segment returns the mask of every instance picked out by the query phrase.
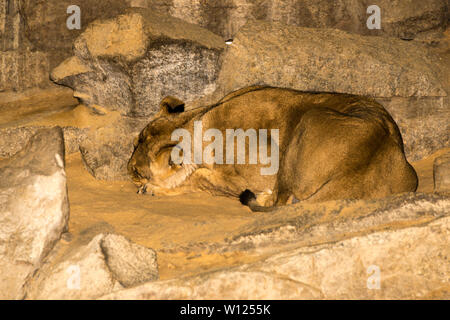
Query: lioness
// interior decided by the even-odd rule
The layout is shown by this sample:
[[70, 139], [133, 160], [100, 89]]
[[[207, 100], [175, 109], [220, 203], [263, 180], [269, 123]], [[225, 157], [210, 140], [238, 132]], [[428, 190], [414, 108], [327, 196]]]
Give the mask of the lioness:
[[[397, 193], [415, 191], [418, 183], [417, 175], [405, 157], [402, 139], [398, 127], [383, 106], [370, 98], [346, 94], [302, 92], [290, 89], [254, 86], [233, 92], [215, 104], [186, 111], [183, 102], [173, 97], [165, 97], [160, 104], [160, 111], [135, 140], [135, 149], [128, 165], [129, 172], [140, 193], [175, 194], [200, 190], [219, 195], [237, 197], [254, 211], [271, 211], [274, 207], [297, 201], [309, 200], [318, 201], [341, 199], [364, 199], [379, 198]], [[267, 168], [268, 164], [233, 161], [224, 163], [178, 163], [173, 160], [174, 148], [182, 155], [195, 150], [178, 150], [180, 141], [173, 140], [174, 130], [182, 128], [194, 136], [195, 126], [201, 121], [202, 135], [210, 128], [226, 137], [227, 129], [258, 130], [265, 129], [267, 133], [277, 128], [277, 141], [269, 135], [266, 149], [279, 154], [279, 169], [273, 174], [261, 174], [261, 168]], [[245, 140], [245, 159], [251, 158], [249, 139]], [[230, 160], [236, 160], [238, 152], [234, 152]], [[221, 150], [214, 149], [211, 156], [225, 148]]]

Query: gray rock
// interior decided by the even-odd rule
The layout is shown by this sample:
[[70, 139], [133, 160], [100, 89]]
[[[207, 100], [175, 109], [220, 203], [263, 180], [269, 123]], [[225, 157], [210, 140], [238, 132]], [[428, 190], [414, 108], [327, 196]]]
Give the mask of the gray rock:
[[57, 247], [38, 272], [27, 283], [25, 288], [26, 294], [26, 299], [92, 299], [112, 292], [116, 290], [158, 279], [158, 270], [155, 252], [151, 249], [140, 246], [131, 242], [122, 236], [114, 234], [98, 234], [87, 244], [74, 244], [65, 250]]
[[74, 52], [75, 56], [68, 59], [52, 71], [52, 79], [57, 83], [73, 88], [77, 97], [85, 104], [94, 108], [99, 106], [110, 111], [119, 111], [123, 116], [147, 117], [155, 113], [162, 98], [167, 95], [176, 95], [188, 102], [192, 101], [214, 91], [219, 68], [219, 57], [225, 46], [224, 41], [218, 36], [204, 29], [175, 18], [157, 15], [150, 10], [134, 8], [114, 19], [99, 21], [90, 25], [75, 41]]
[[[0, 158], [7, 158], [12, 156], [22, 149], [33, 135], [40, 130], [47, 127], [41, 126], [20, 126], [18, 127], [11, 127], [0, 129]], [[72, 127], [62, 127], [64, 139], [65, 154], [71, 154], [79, 151], [79, 145], [86, 137], [88, 129]]]
[[437, 66], [433, 66], [433, 57], [423, 45], [390, 38], [360, 36], [337, 30], [304, 28], [289, 26], [278, 23], [269, 23], [258, 21], [248, 24], [242, 28], [235, 38], [233, 43], [226, 52], [218, 81], [218, 87], [224, 93], [256, 83], [263, 83], [268, 85], [286, 87], [307, 91], [341, 92], [379, 97], [440, 97], [448, 95], [435, 75]]
[[5, 91], [23, 91], [30, 88], [34, 88], [38, 87], [43, 88], [53, 85], [48, 76], [50, 68], [50, 65], [48, 56], [45, 52], [26, 50], [28, 49], [17, 49], [19, 50], [4, 51], [0, 51], [0, 70], [3, 70], [0, 74], [0, 92]]
[[[402, 38], [403, 39], [413, 39], [424, 34], [430, 33], [430, 31], [443, 31], [446, 27], [449, 16], [449, 7], [445, 0], [429, 0], [421, 2], [413, 1], [398, 1], [382, 0], [375, 3], [381, 8], [381, 30], [377, 30], [379, 35]], [[374, 3], [366, 0], [364, 4], [365, 9]], [[371, 34], [372, 30], [365, 29], [364, 34]], [[369, 16], [366, 14], [364, 20]]]
[[88, 128], [68, 127], [63, 127], [65, 150], [66, 154], [72, 154], [78, 152], [81, 144], [86, 138], [88, 134], [89, 130]]
[[[432, 222], [424, 226], [391, 231], [376, 232], [365, 236], [356, 237], [329, 245], [319, 246], [290, 251], [273, 257], [258, 265], [245, 268], [253, 271], [257, 271], [280, 278], [288, 278], [294, 282], [317, 290], [322, 298], [329, 299], [421, 299], [425, 298], [444, 299], [448, 298], [448, 293], [445, 289], [449, 284], [448, 276], [450, 269], [448, 262], [448, 239], [450, 235], [450, 217], [446, 217]], [[290, 298], [302, 298], [302, 296], [294, 295]]]
[[249, 268], [248, 272], [234, 269], [208, 273], [193, 277], [149, 283], [126, 290], [119, 290], [99, 298], [103, 300], [167, 300], [171, 299], [180, 300], [275, 300], [300, 299], [317, 299], [321, 298], [321, 293], [317, 288], [313, 288], [307, 284], [299, 283], [288, 278], [269, 273], [262, 272], [255, 270]]
[[[240, 0], [192, 1], [180, 0], [173, 1], [147, 0], [146, 5], [160, 12], [167, 13], [179, 18], [199, 25], [226, 38], [232, 38], [243, 25], [250, 20], [256, 19], [271, 22], [281, 22], [287, 24], [305, 27], [324, 28], [334, 28], [366, 35], [380, 35], [410, 39], [432, 30], [442, 30], [445, 26], [449, 15], [446, 0], [406, 1], [400, 1], [380, 0], [375, 2], [367, 0], [334, 0]], [[379, 5], [381, 12], [381, 30], [369, 30], [365, 24], [369, 16], [366, 12], [367, 8], [374, 4]]]
[[0, 161], [0, 272], [2, 276], [0, 280], [0, 298], [5, 299], [13, 299], [21, 296], [21, 288], [27, 277], [35, 271], [60, 237], [67, 229], [69, 210], [64, 163], [64, 144], [62, 130], [58, 127], [38, 130], [25, 147], [11, 158]]
[[443, 195], [415, 193], [407, 193], [381, 199], [369, 200], [344, 200], [332, 201], [314, 204], [303, 202], [294, 205], [282, 207], [270, 215], [262, 216], [255, 222], [244, 227], [240, 230], [222, 246], [215, 246], [214, 251], [221, 252], [229, 250], [241, 250], [274, 253], [279, 251], [280, 247], [287, 246], [307, 247], [332, 243], [356, 236], [369, 234], [376, 230], [394, 230], [400, 227], [412, 227], [427, 222], [444, 217], [449, 215], [450, 199]]
[[96, 179], [105, 180], [129, 180], [127, 169], [127, 165], [133, 151], [133, 143], [134, 139], [147, 124], [148, 120], [144, 119], [140, 119], [124, 117], [104, 126], [88, 132], [86, 137], [80, 144], [79, 149], [81, 153], [83, 163], [85, 167]]
[[[262, 261], [205, 273], [190, 277], [149, 283], [104, 295], [102, 299], [384, 299], [448, 299], [449, 274], [450, 270], [448, 245], [450, 233], [450, 198], [433, 195], [404, 195], [389, 199], [370, 201], [340, 201], [342, 207], [337, 211], [325, 208], [336, 208], [329, 203], [323, 203], [323, 215], [306, 211], [307, 216], [302, 216], [308, 204], [301, 204], [280, 209], [274, 217], [262, 216], [263, 221], [254, 224], [253, 234], [235, 239], [236, 242], [249, 241], [253, 245], [244, 250], [250, 254], [252, 247], [265, 257]], [[359, 206], [368, 213], [358, 218], [351, 214]], [[268, 246], [272, 247], [270, 251], [264, 250]], [[238, 253], [245, 249], [240, 247]], [[281, 227], [275, 226], [281, 222]]]
[[105, 259], [110, 271], [123, 287], [131, 287], [149, 281], [158, 279], [158, 268], [156, 258], [156, 253], [151, 249], [138, 245], [127, 240], [123, 237], [118, 235], [109, 235], [103, 238], [102, 246]]
[[14, 128], [8, 128], [0, 129], [0, 158], [8, 158], [12, 156], [21, 150], [26, 144], [33, 135], [41, 128], [31, 127], [22, 127], [18, 128], [12, 127]]
[[148, 106], [153, 106], [152, 112], [159, 111], [154, 109], [159, 103], [163, 97], [170, 95], [174, 95], [186, 102], [191, 102], [203, 96], [213, 92], [215, 88], [215, 81], [218, 75], [219, 57], [219, 51], [209, 49], [187, 42], [165, 42], [156, 45], [148, 52], [146, 57], [135, 64], [132, 69], [133, 99], [137, 102], [133, 114], [140, 116], [149, 116]]
[[450, 193], [450, 152], [443, 155], [436, 158], [433, 165], [434, 189], [435, 192], [445, 192]]
[[[450, 145], [450, 132], [448, 129], [448, 120], [450, 117], [450, 96], [445, 97], [403, 97], [381, 98], [377, 99], [389, 112], [399, 127], [404, 141], [405, 153], [409, 161], [416, 161], [422, 159], [436, 151]], [[447, 91], [450, 87], [446, 87]]]
[[232, 252], [243, 252], [267, 256], [275, 254], [287, 247], [307, 247], [337, 242], [352, 237], [371, 233], [375, 230], [393, 230], [399, 228], [416, 226], [448, 215], [450, 200], [446, 194], [406, 193], [381, 199], [365, 200], [339, 200], [316, 203], [307, 201], [280, 207], [269, 213], [259, 214], [257, 219], [241, 227], [233, 232], [222, 242], [209, 243], [201, 242], [191, 242], [187, 246], [164, 248], [165, 252], [173, 253], [178, 252], [188, 252], [192, 254], [206, 252], [221, 254]]
[[249, 85], [262, 84], [308, 91], [337, 92], [372, 96], [380, 100], [398, 123], [403, 135], [408, 158], [415, 160], [427, 155], [446, 145], [450, 135], [445, 124], [449, 112], [446, 88], [441, 80], [439, 68], [440, 59], [420, 43], [380, 37], [367, 37], [329, 29], [309, 29], [284, 25], [277, 23], [271, 24], [259, 21], [245, 25], [236, 36], [233, 43], [224, 54], [222, 66], [217, 83], [217, 96], [222, 96], [229, 92]]

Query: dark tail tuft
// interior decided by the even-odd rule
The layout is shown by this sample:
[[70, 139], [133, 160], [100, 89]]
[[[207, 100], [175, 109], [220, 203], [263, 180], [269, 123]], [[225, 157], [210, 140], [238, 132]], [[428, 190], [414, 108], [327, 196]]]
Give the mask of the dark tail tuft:
[[249, 204], [252, 200], [256, 200], [256, 195], [251, 191], [247, 189], [241, 193], [239, 197], [240, 202], [244, 205], [248, 206]]
[[256, 195], [251, 191], [247, 189], [239, 195], [239, 199], [242, 204], [248, 206], [252, 211], [257, 212], [269, 212], [275, 210], [275, 207], [266, 207], [258, 205], [256, 201]]

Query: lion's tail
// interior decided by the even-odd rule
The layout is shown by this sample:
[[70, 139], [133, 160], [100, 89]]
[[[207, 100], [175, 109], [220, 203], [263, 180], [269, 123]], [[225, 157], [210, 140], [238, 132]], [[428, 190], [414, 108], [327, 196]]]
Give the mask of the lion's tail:
[[239, 195], [239, 199], [242, 204], [247, 206], [254, 212], [270, 212], [275, 210], [276, 208], [277, 207], [273, 206], [268, 207], [259, 205], [256, 200], [256, 195], [251, 191], [247, 189]]

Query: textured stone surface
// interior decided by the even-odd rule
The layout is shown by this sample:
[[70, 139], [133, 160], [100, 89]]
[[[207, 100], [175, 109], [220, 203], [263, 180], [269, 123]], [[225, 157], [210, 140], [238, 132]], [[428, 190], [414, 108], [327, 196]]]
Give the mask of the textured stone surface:
[[276, 253], [281, 246], [291, 246], [306, 247], [341, 241], [349, 238], [382, 230], [393, 230], [399, 228], [412, 227], [435, 220], [447, 215], [450, 201], [448, 197], [441, 195], [414, 193], [409, 193], [375, 200], [344, 200], [325, 202], [312, 206], [306, 202], [280, 208], [270, 215], [263, 216], [256, 222], [246, 226], [240, 230], [222, 246], [218, 246], [214, 249], [221, 252], [225, 250], [255, 250]]
[[[399, 1], [381, 0], [376, 3], [381, 8], [381, 30], [377, 32], [381, 35], [390, 36], [405, 39], [414, 39], [419, 35], [428, 33], [435, 30], [441, 31], [445, 29], [449, 15], [449, 6], [442, 0], [430, 0], [419, 2], [413, 0]], [[365, 1], [365, 8], [375, 3], [370, 1]], [[370, 34], [371, 30], [365, 29], [365, 34]], [[364, 20], [369, 16], [366, 14]]]
[[23, 30], [21, 30], [20, 0], [0, 0], [0, 51], [14, 50], [19, 48], [22, 41], [23, 35]]
[[[33, 1], [23, 1], [22, 6], [22, 15], [24, 23], [24, 33], [32, 48], [45, 52], [54, 51], [59, 51], [66, 54], [66, 58], [71, 50], [74, 39], [81, 34], [83, 29], [91, 22], [100, 18], [109, 18], [116, 15], [129, 7], [129, 1], [125, 0], [100, 0], [96, 1], [84, 0], [80, 0], [75, 2], [68, 0], [50, 0], [37, 0]], [[81, 30], [75, 29], [67, 29], [66, 20], [70, 16], [67, 12], [67, 8], [75, 3], [80, 9], [81, 15]]]
[[342, 31], [292, 27], [277, 23], [273, 24], [257, 21], [243, 27], [226, 53], [218, 81], [219, 88], [225, 93], [251, 84], [262, 83], [269, 85], [294, 88], [299, 90], [312, 91], [343, 92], [380, 97], [400, 96], [405, 97], [415, 96], [420, 97], [426, 96], [439, 97], [448, 95], [435, 75], [436, 68], [433, 64], [433, 56], [427, 53], [427, 48], [419, 44], [380, 37], [366, 37], [350, 34]]
[[89, 131], [90, 130], [86, 128], [68, 127], [63, 127], [64, 136], [65, 148], [66, 154], [71, 154], [79, 151], [79, 148], [81, 144], [87, 137]]
[[449, 113], [446, 85], [440, 75], [439, 64], [441, 60], [420, 43], [403, 41], [398, 39], [377, 37], [366, 37], [347, 33], [339, 30], [309, 29], [256, 21], [247, 25], [241, 29], [224, 55], [222, 66], [217, 83], [217, 95], [221, 96], [233, 90], [250, 85], [261, 84], [293, 88], [300, 90], [313, 91], [340, 92], [373, 96], [379, 99], [398, 123], [402, 132], [408, 159], [417, 160], [448, 144], [449, 132], [445, 123]]
[[162, 98], [167, 95], [175, 95], [189, 102], [214, 91], [219, 67], [219, 57], [225, 45], [222, 39], [207, 30], [172, 17], [155, 15], [151, 10], [133, 8], [128, 13], [109, 20], [98, 21], [87, 27], [74, 44], [74, 57], [68, 59], [52, 71], [52, 80], [75, 89], [74, 95], [91, 107], [100, 106], [110, 110], [120, 111], [122, 115], [133, 116], [149, 116], [155, 113]]
[[60, 250], [55, 250], [42, 267], [26, 285], [26, 299], [92, 299], [111, 292], [115, 290], [132, 286], [145, 282], [154, 280], [158, 278], [158, 271], [156, 257], [156, 253], [151, 249], [140, 246], [131, 242], [122, 236], [114, 234], [98, 234], [88, 244], [84, 245], [75, 244], [60, 255]]
[[[400, 129], [404, 141], [405, 153], [409, 161], [414, 161], [419, 160], [442, 148], [450, 146], [450, 132], [448, 124], [448, 120], [450, 117], [450, 98], [447, 94], [447, 97], [403, 97], [381, 98], [377, 99], [388, 111], [396, 122]], [[447, 85], [446, 90], [450, 89]]]
[[78, 105], [78, 100], [73, 97], [73, 89], [55, 85], [51, 88], [42, 89], [36, 88], [20, 92], [6, 91], [8, 92], [0, 92], [0, 128], [6, 128], [24, 126], [36, 120], [41, 119], [54, 114], [66, 111]]
[[133, 152], [133, 140], [146, 125], [148, 121], [144, 119], [122, 118], [94, 130], [90, 130], [87, 134], [86, 138], [80, 143], [80, 150], [83, 162], [86, 168], [95, 178], [103, 180], [130, 180], [127, 171], [127, 164]]
[[[0, 129], [0, 158], [5, 158], [10, 157], [22, 149], [30, 138], [39, 130], [46, 128], [43, 126], [32, 126], [24, 127], [18, 126], [20, 127], [15, 127]], [[65, 154], [70, 154], [79, 151], [79, 145], [87, 136], [88, 129], [72, 127], [63, 127]]]
[[0, 158], [7, 158], [12, 156], [22, 149], [26, 145], [27, 141], [41, 128], [25, 127], [20, 128], [9, 128], [1, 129], [0, 140]]
[[[249, 251], [262, 249], [269, 257], [258, 262], [202, 274], [193, 277], [148, 283], [132, 288], [111, 293], [101, 298], [108, 299], [337, 299], [419, 299], [423, 298], [446, 299], [450, 298], [450, 287], [449, 276], [450, 270], [448, 245], [450, 232], [450, 198], [441, 196], [425, 195], [415, 196], [411, 194], [375, 201], [342, 202], [342, 206], [339, 210], [319, 216], [312, 212], [302, 215], [304, 204], [282, 208], [275, 215], [255, 224], [252, 233], [235, 239], [235, 245], [239, 242]], [[361, 216], [353, 209], [359, 205], [368, 213]]]
[[138, 104], [134, 112], [140, 115], [148, 115], [147, 106], [153, 106], [152, 111], [155, 112], [155, 107], [162, 98], [168, 95], [174, 95], [187, 102], [193, 101], [205, 95], [212, 93], [215, 89], [215, 82], [218, 73], [219, 59], [218, 52], [189, 43], [178, 43], [163, 43], [152, 48], [148, 53], [146, 57], [135, 64], [132, 70], [133, 98]]
[[[22, 91], [29, 88], [40, 87], [48, 87], [52, 85], [49, 76], [50, 70], [60, 63], [70, 55], [74, 40], [83, 30], [69, 30], [65, 24], [68, 17], [67, 8], [74, 3], [68, 0], [56, 0], [48, 1], [40, 0], [32, 1], [10, 0], [0, 0], [0, 68], [2, 72], [0, 76], [0, 91], [12, 90], [17, 91]], [[82, 29], [94, 19], [112, 17], [130, 6], [129, 1], [117, 0], [113, 1], [101, 0], [93, 2], [88, 0], [82, 0], [75, 3], [81, 8], [81, 22]]]
[[24, 50], [12, 50], [10, 51], [0, 51], [0, 91], [8, 91], [12, 90], [16, 91], [20, 91], [31, 88], [38, 87], [48, 87], [51, 83], [49, 76], [49, 70], [50, 68], [48, 56], [44, 52]]
[[450, 193], [450, 152], [435, 159], [433, 167], [434, 184], [434, 188], [435, 192], [443, 192]]
[[64, 166], [64, 143], [61, 129], [57, 127], [50, 129], [44, 129], [37, 132], [23, 149], [11, 158], [0, 161], [0, 272], [2, 276], [0, 280], [0, 298], [9, 299], [20, 297], [23, 281], [37, 268], [66, 229], [69, 216], [69, 207]]
[[405, 38], [412, 38], [419, 34], [428, 32], [432, 30], [440, 30], [445, 26], [448, 13], [446, 0], [428, 0], [420, 2], [412, 0], [397, 1], [381, 0], [376, 2], [381, 11], [381, 30], [369, 30], [365, 24], [369, 15], [365, 12], [369, 6], [375, 4], [371, 1], [337, 0], [333, 1], [323, 0], [218, 0], [211, 1], [193, 0], [174, 0], [170, 1], [152, 0], [146, 0], [146, 5], [159, 12], [166, 13], [190, 22], [198, 24], [226, 38], [232, 38], [243, 24], [252, 19], [271, 21], [277, 21], [288, 24], [306, 27], [329, 28], [334, 28], [366, 35], [382, 35]]
[[118, 235], [108, 235], [103, 240], [102, 245], [108, 266], [112, 273], [122, 286], [127, 287], [135, 286], [144, 282], [158, 279], [158, 268], [156, 258], [156, 254], [153, 250], [133, 243]]
[[402, 1], [378, 0], [377, 5], [381, 8], [382, 30], [369, 30], [366, 26], [366, 21], [369, 16], [366, 12], [367, 6], [374, 4], [370, 1], [339, 0], [335, 1], [321, 0], [218, 0], [211, 1], [195, 0], [174, 0], [170, 1], [154, 0], [99, 0], [94, 2], [90, 0], [79, 0], [76, 4], [81, 8], [81, 30], [70, 30], [66, 27], [67, 7], [73, 4], [70, 0], [38, 0], [32, 1], [10, 0], [0, 0], [0, 50], [5, 57], [2, 66], [9, 65], [12, 69], [25, 70], [17, 82], [0, 82], [0, 90], [21, 90], [35, 86], [44, 87], [49, 85], [48, 76], [49, 71], [69, 57], [74, 39], [80, 35], [86, 26], [94, 20], [110, 18], [131, 7], [149, 8], [155, 13], [170, 15], [201, 26], [227, 39], [232, 38], [247, 21], [254, 19], [280, 22], [304, 27], [335, 28], [365, 35], [383, 35], [409, 39], [421, 37], [444, 29], [448, 18], [448, 5], [446, 0]]

